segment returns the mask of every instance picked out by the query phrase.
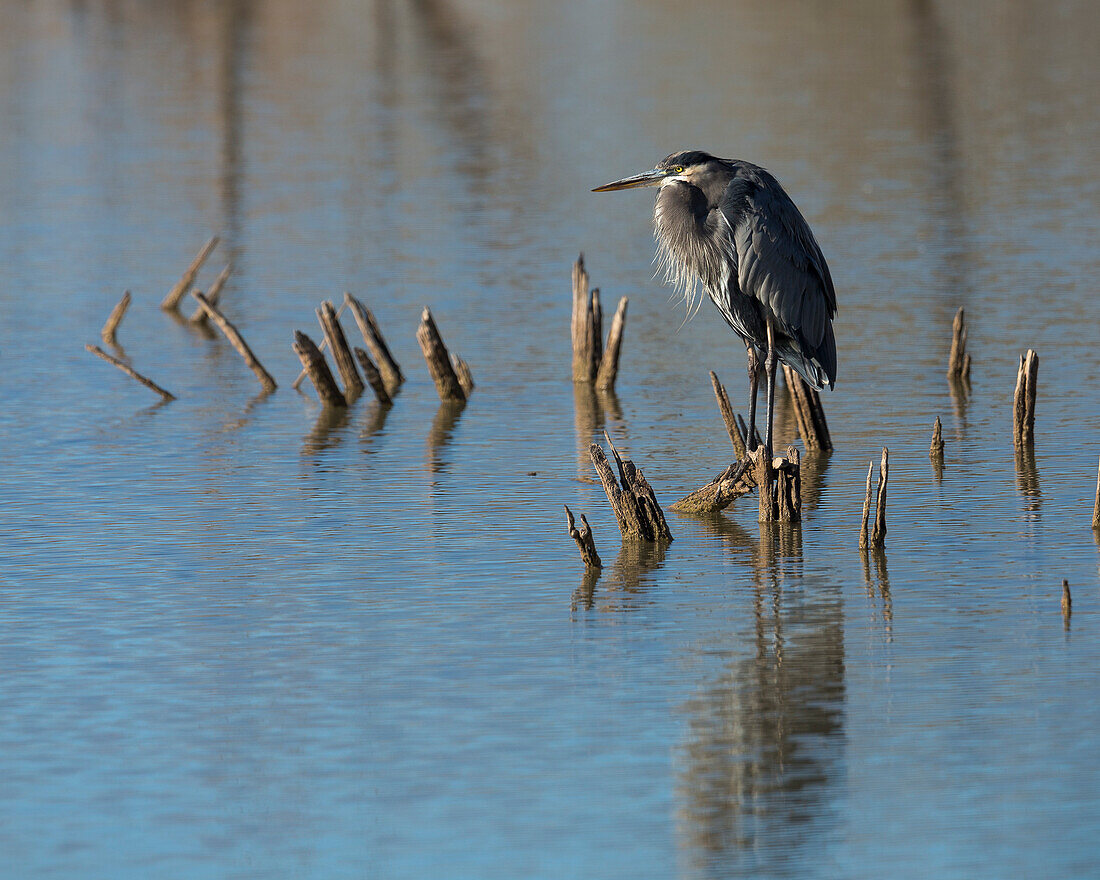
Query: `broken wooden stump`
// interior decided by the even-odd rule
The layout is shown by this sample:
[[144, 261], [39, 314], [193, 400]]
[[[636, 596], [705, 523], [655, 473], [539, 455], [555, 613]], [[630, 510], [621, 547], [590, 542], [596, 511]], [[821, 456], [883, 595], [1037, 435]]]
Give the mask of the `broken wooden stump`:
[[165, 401], [176, 400], [175, 396], [151, 380], [137, 372], [131, 367], [119, 359], [105, 352], [97, 346], [86, 344], [86, 350], [107, 361], [129, 376], [160, 395]]
[[440, 335], [429, 309], [424, 308], [416, 335], [441, 401], [465, 401], [467, 397], [450, 358], [448, 351]]
[[776, 520], [781, 523], [796, 523], [801, 522], [801, 496], [800, 457], [797, 448], [792, 445], [787, 447], [786, 462], [790, 467], [780, 466], [776, 469], [777, 477]]
[[464, 393], [468, 399], [474, 388], [474, 384], [470, 368], [467, 362], [457, 354], [451, 353], [450, 357], [453, 370]]
[[305, 371], [312, 381], [321, 401], [325, 406], [346, 407], [347, 403], [344, 395], [340, 390], [322, 353], [318, 347], [308, 335], [295, 330], [293, 348], [300, 360]]
[[870, 523], [870, 513], [872, 501], [872, 481], [874, 462], [870, 462], [867, 479], [859, 546], [861, 550], [872, 549], [879, 549], [883, 547], [887, 530], [886, 523], [886, 505], [888, 474], [888, 449], [883, 447], [880, 463], [877, 496], [874, 504], [875, 516], [873, 524]]
[[221, 331], [245, 361], [246, 365], [252, 370], [259, 380], [265, 391], [270, 392], [276, 390], [277, 384], [274, 379], [260, 363], [235, 326], [227, 320], [223, 314], [201, 293], [193, 291], [191, 295], [200, 305], [206, 313], [208, 317]]
[[797, 450], [791, 445], [784, 456], [775, 457], [762, 445], [747, 454], [758, 493], [758, 522], [763, 523], [781, 522], [796, 523], [801, 521], [801, 497], [800, 460]]
[[609, 333], [606, 348], [602, 343], [602, 310], [598, 289], [588, 290], [589, 277], [581, 254], [573, 267], [572, 276], [573, 304], [571, 328], [573, 352], [572, 372], [574, 382], [594, 383], [599, 389], [613, 389], [617, 375], [628, 301], [626, 297], [620, 299]]
[[1020, 357], [1016, 386], [1014, 396], [1014, 425], [1013, 429], [1014, 445], [1017, 449], [1033, 447], [1038, 363], [1038, 355], [1030, 348], [1025, 355]]
[[344, 396], [349, 405], [361, 394], [365, 387], [356, 367], [356, 360], [350, 349], [345, 335], [337, 317], [335, 308], [331, 302], [323, 301], [317, 315], [329, 350], [332, 354], [344, 385]]
[[[297, 391], [301, 384], [309, 374], [307, 370], [303, 369], [292, 384], [291, 387]], [[323, 353], [328, 346], [328, 339], [323, 337], [317, 349]], [[348, 304], [345, 301], [336, 312], [336, 317], [339, 318]]]
[[[220, 294], [231, 273], [231, 265], [227, 264], [219, 274], [205, 294], [207, 300], [213, 305], [218, 305]], [[208, 318], [204, 309], [199, 304], [188, 320], [190, 324], [203, 328], [208, 325]]]
[[117, 346], [117, 329], [131, 303], [131, 295], [130, 291], [125, 291], [122, 297], [111, 312], [104, 326], [101, 331], [101, 337], [105, 344], [113, 346]]
[[582, 528], [576, 528], [574, 516], [566, 504], [564, 508], [567, 516], [568, 530], [570, 535], [577, 544], [586, 567], [602, 568], [602, 562], [595, 547], [592, 530], [584, 515], [581, 514]]
[[368, 351], [381, 374], [388, 394], [392, 397], [404, 381], [404, 377], [397, 362], [393, 357], [383, 337], [379, 326], [372, 312], [348, 292], [344, 292], [344, 305], [350, 308], [363, 337]]
[[392, 400], [379, 370], [371, 360], [368, 352], [357, 346], [354, 351], [368, 383], [372, 389], [379, 403], [384, 407], [392, 406]]
[[673, 504], [672, 509], [680, 513], [699, 514], [716, 512], [725, 509], [736, 499], [751, 492], [756, 483], [751, 468], [751, 461], [746, 457], [732, 464], [708, 483]]
[[964, 309], [960, 307], [953, 320], [953, 335], [949, 358], [947, 374], [948, 379], [956, 383], [969, 383], [971, 366], [971, 357], [966, 351], [968, 332], [966, 327]]
[[161, 304], [161, 308], [166, 311], [177, 311], [179, 304], [183, 298], [190, 290], [199, 271], [206, 260], [219, 242], [218, 236], [214, 235], [205, 243], [181, 278], [165, 297]]
[[942, 458], [945, 446], [942, 436], [942, 426], [940, 418], [937, 416], [934, 423], [933, 432], [929, 453], [932, 459]]
[[1093, 529], [1098, 532], [1100, 532], [1100, 465], [1098, 465], [1098, 471], [1096, 495], [1093, 514]]
[[1068, 625], [1072, 612], [1072, 599], [1067, 578], [1062, 580], [1062, 586], [1061, 609], [1065, 623]]
[[732, 409], [727, 392], [714, 371], [709, 371], [712, 385], [724, 423], [736, 456], [738, 460], [745, 458], [747, 450], [746, 445], [745, 430], [739, 423]]
[[617, 479], [600, 445], [593, 443], [590, 447], [590, 456], [613, 509], [623, 538], [650, 541], [671, 541], [673, 538], [655, 494], [639, 468], [629, 459], [622, 459], [605, 431], [605, 436], [617, 465], [619, 475]]
[[819, 392], [803, 380], [801, 376], [787, 364], [783, 363], [783, 371], [795, 415], [799, 433], [807, 451], [829, 451], [833, 448]]

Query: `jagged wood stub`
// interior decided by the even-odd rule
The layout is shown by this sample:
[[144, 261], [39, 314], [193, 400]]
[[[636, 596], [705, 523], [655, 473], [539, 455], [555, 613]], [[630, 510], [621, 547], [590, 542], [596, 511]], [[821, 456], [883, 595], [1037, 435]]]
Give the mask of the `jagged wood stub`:
[[131, 291], [125, 291], [122, 297], [112, 310], [101, 332], [101, 338], [107, 345], [117, 346], [117, 329], [131, 303]]
[[132, 378], [161, 396], [164, 400], [169, 401], [177, 399], [174, 395], [143, 375], [137, 372], [127, 364], [115, 357], [105, 352], [97, 346], [86, 344], [86, 350], [105, 360]]
[[755, 485], [755, 481], [750, 460], [746, 457], [731, 465], [704, 486], [692, 492], [672, 505], [672, 509], [682, 513], [699, 514], [716, 512], [725, 509], [736, 499], [751, 492]]
[[866, 550], [869, 546], [869, 520], [872, 501], [872, 484], [874, 465], [873, 460], [869, 465], [866, 481], [866, 486], [865, 497], [863, 506], [861, 528], [859, 542], [859, 546], [861, 550]]
[[386, 343], [379, 326], [371, 310], [348, 292], [344, 293], [344, 305], [350, 307], [371, 357], [379, 369], [388, 392], [392, 397], [404, 381], [404, 375]]
[[578, 529], [575, 524], [574, 516], [567, 505], [563, 505], [566, 513], [569, 533], [576, 543], [580, 551], [582, 560], [588, 568], [602, 568], [602, 562], [595, 547], [592, 529], [583, 514], [581, 516], [582, 526]]
[[392, 405], [392, 400], [379, 370], [371, 360], [368, 352], [359, 347], [355, 347], [354, 351], [368, 383], [380, 404], [387, 407]]
[[880, 465], [874, 524], [869, 538], [870, 546], [877, 549], [883, 547], [887, 530], [886, 521], [886, 509], [888, 474], [889, 470], [888, 455], [888, 449], [883, 447]]
[[260, 381], [265, 391], [270, 392], [276, 390], [277, 384], [274, 379], [261, 364], [234, 325], [228, 321], [222, 313], [201, 293], [193, 291], [192, 296], [200, 305], [206, 313], [209, 319], [217, 326], [241, 356]]
[[[301, 384], [309, 374], [307, 370], [303, 369], [292, 384], [291, 387], [297, 391]], [[328, 343], [327, 337], [322, 339], [318, 347], [319, 351], [323, 353], [327, 349]], [[336, 312], [336, 317], [339, 318], [348, 304], [345, 301]]]
[[833, 448], [819, 393], [805, 382], [791, 367], [784, 363], [783, 368], [785, 380], [790, 396], [799, 432], [807, 451], [828, 451]]
[[1014, 426], [1013, 430], [1014, 446], [1019, 449], [1033, 447], [1036, 398], [1037, 376], [1039, 361], [1038, 354], [1029, 348], [1025, 356], [1021, 356], [1018, 369], [1017, 381], [1014, 396]]
[[[219, 274], [205, 295], [208, 301], [214, 305], [218, 305], [221, 292], [231, 273], [232, 267], [228, 263]], [[201, 327], [208, 325], [208, 318], [203, 308], [199, 304], [189, 319], [189, 323]]]
[[603, 390], [613, 390], [617, 377], [628, 302], [628, 298], [622, 297], [619, 301], [608, 335], [607, 342], [603, 349], [595, 380], [596, 388]]
[[744, 432], [739, 424], [731, 406], [727, 392], [714, 371], [709, 371], [712, 385], [727, 432], [734, 449], [735, 457], [739, 460], [744, 459], [747, 451], [745, 441]]
[[618, 479], [599, 444], [590, 444], [590, 455], [613, 510], [623, 538], [669, 542], [673, 537], [654, 493], [641, 471], [630, 459], [623, 459], [605, 433], [618, 469]]
[[365, 386], [358, 372], [355, 358], [349, 346], [345, 335], [337, 317], [335, 308], [331, 302], [323, 301], [321, 307], [317, 312], [318, 319], [344, 385], [344, 394], [349, 405], [353, 403], [364, 390]]
[[598, 290], [590, 294], [588, 288], [589, 276], [585, 268], [582, 253], [573, 265], [572, 274], [572, 291], [573, 297], [572, 308], [571, 331], [573, 355], [572, 372], [574, 382], [594, 382], [602, 352], [598, 350], [601, 344], [600, 327], [593, 327], [594, 320], [597, 325], [603, 322], [599, 304]]
[[1100, 532], [1100, 464], [1098, 464], [1098, 470], [1096, 496], [1094, 504], [1093, 519], [1093, 529]]
[[964, 309], [960, 307], [953, 320], [953, 334], [947, 373], [948, 379], [954, 382], [963, 383], [969, 382], [971, 363], [971, 359], [966, 349], [968, 333], [965, 322], [965, 314]]
[[475, 387], [470, 368], [467, 362], [461, 357], [455, 353], [450, 354], [452, 367], [466, 397], [468, 399]]
[[293, 348], [300, 360], [305, 371], [313, 383], [323, 406], [346, 407], [347, 403], [344, 395], [340, 390], [323, 355], [318, 347], [308, 335], [300, 331], [295, 330]]
[[422, 313], [416, 336], [441, 401], [453, 400], [462, 402], [466, 401], [466, 395], [456, 374], [447, 349], [442, 339], [429, 309], [425, 308]]
[[219, 242], [219, 237], [215, 234], [205, 243], [181, 278], [165, 297], [161, 304], [161, 308], [166, 311], [176, 311], [182, 299], [190, 290], [199, 271], [206, 260]]

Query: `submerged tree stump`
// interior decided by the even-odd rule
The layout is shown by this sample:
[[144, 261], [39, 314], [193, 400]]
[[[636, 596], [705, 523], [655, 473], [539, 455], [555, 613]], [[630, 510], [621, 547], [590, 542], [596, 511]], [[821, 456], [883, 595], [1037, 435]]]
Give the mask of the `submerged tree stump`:
[[113, 346], [117, 346], [117, 329], [131, 303], [131, 295], [130, 291], [125, 291], [122, 297], [113, 309], [101, 331], [101, 338], [107, 344]]
[[181, 278], [167, 294], [161, 304], [161, 308], [166, 311], [177, 311], [180, 303], [190, 290], [199, 271], [206, 260], [219, 242], [218, 236], [214, 235], [205, 243]]
[[266, 392], [276, 391], [277, 385], [274, 379], [260, 363], [235, 326], [227, 320], [223, 314], [201, 293], [193, 291], [192, 296], [200, 305], [214, 324], [218, 327], [244, 360], [260, 381]]
[[441, 401], [450, 400], [464, 402], [467, 396], [457, 375], [446, 347], [437, 328], [429, 309], [424, 307], [416, 335]]
[[385, 407], [392, 405], [392, 399], [379, 370], [372, 361], [367, 351], [357, 346], [354, 351], [368, 383], [380, 404]]
[[574, 517], [568, 506], [564, 505], [567, 521], [569, 534], [577, 544], [586, 567], [593, 568], [602, 568], [602, 562], [595, 547], [592, 530], [584, 515], [581, 514], [582, 528], [576, 528]]
[[345, 335], [337, 317], [335, 308], [331, 302], [323, 301], [321, 307], [317, 312], [317, 316], [332, 355], [344, 384], [344, 393], [349, 405], [361, 394], [365, 387], [356, 367], [356, 360], [349, 346]]
[[883, 447], [880, 463], [877, 496], [874, 503], [875, 517], [872, 525], [869, 520], [872, 502], [872, 481], [874, 462], [870, 462], [868, 471], [859, 546], [861, 550], [872, 549], [879, 549], [883, 547], [887, 530], [886, 523], [886, 505], [888, 474], [888, 449]]
[[590, 455], [614, 512], [623, 538], [650, 541], [672, 541], [673, 537], [654, 493], [640, 469], [629, 459], [622, 459], [605, 431], [605, 436], [617, 465], [619, 475], [617, 479], [600, 445], [593, 443], [590, 447]]
[[319, 348], [308, 335], [295, 330], [293, 348], [314, 386], [323, 405], [334, 407], [347, 407], [347, 400], [340, 390], [324, 357]]
[[953, 320], [953, 335], [949, 358], [947, 374], [948, 379], [956, 383], [969, 383], [971, 363], [971, 357], [966, 351], [968, 332], [966, 327], [964, 309], [960, 307]]
[[1013, 432], [1014, 444], [1017, 449], [1032, 448], [1034, 443], [1034, 430], [1036, 399], [1037, 376], [1039, 361], [1037, 353], [1029, 348], [1025, 356], [1020, 357], [1016, 386], [1014, 396], [1014, 427]]
[[751, 461], [746, 457], [732, 464], [708, 483], [673, 504], [672, 509], [682, 513], [698, 514], [711, 513], [723, 510], [738, 498], [751, 492], [756, 485]]
[[795, 415], [799, 433], [807, 451], [829, 451], [833, 448], [819, 392], [807, 384], [797, 372], [783, 362], [783, 371]]
[[132, 378], [158, 394], [166, 401], [176, 400], [175, 396], [151, 380], [136, 371], [123, 361], [105, 352], [97, 346], [87, 344], [86, 350], [105, 360]]
[[397, 362], [392, 355], [372, 311], [350, 293], [344, 292], [344, 304], [350, 308], [363, 337], [367, 348], [382, 377], [388, 393], [392, 397], [404, 381], [404, 376]]
[[626, 296], [620, 299], [609, 331], [606, 348], [602, 343], [602, 310], [598, 289], [588, 290], [589, 277], [581, 254], [573, 267], [572, 278], [573, 302], [571, 328], [573, 355], [572, 369], [574, 382], [594, 383], [597, 388], [609, 390], [614, 387], [617, 376], [628, 302]]
[[1098, 470], [1096, 496], [1094, 504], [1093, 519], [1093, 529], [1100, 532], [1100, 464], [1098, 464]]
[[739, 423], [730, 403], [727, 392], [714, 371], [709, 372], [715, 395], [728, 435], [733, 446], [735, 455], [738, 460], [744, 459], [747, 453], [745, 430]]

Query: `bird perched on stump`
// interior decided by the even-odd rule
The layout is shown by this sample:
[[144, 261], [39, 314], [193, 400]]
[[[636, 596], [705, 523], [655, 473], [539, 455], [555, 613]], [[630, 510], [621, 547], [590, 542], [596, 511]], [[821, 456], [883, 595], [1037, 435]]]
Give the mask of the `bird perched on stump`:
[[826, 260], [806, 220], [774, 176], [761, 167], [745, 161], [718, 158], [702, 151], [683, 151], [669, 155], [652, 170], [597, 187], [595, 193], [638, 187], [658, 187], [654, 213], [657, 259], [667, 282], [683, 293], [690, 311], [699, 306], [700, 288], [708, 294], [726, 321], [747, 345], [750, 390], [748, 443], [753, 448], [759, 363], [762, 358], [767, 382], [766, 447], [771, 450], [776, 363], [781, 359], [816, 389], [835, 385], [836, 349], [831, 321], [837, 310], [835, 290]]

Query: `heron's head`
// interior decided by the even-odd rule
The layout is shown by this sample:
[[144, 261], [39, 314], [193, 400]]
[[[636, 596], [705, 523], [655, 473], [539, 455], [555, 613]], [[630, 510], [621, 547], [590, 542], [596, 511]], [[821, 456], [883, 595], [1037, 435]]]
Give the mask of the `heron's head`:
[[722, 167], [722, 161], [709, 154], [701, 151], [681, 151], [670, 155], [656, 165], [654, 169], [638, 174], [595, 188], [592, 192], [606, 192], [638, 187], [647, 187], [662, 186], [675, 182], [681, 182], [698, 185], [703, 180], [711, 176]]

